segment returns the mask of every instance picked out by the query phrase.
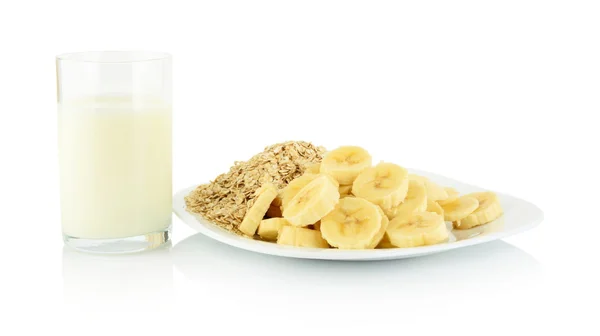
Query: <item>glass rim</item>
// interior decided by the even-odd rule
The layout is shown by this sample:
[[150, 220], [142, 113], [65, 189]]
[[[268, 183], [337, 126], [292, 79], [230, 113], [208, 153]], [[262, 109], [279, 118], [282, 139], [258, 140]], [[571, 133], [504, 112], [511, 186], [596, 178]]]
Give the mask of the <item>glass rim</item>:
[[125, 50], [108, 50], [106, 51], [94, 51], [72, 52], [60, 54], [55, 57], [59, 61], [67, 61], [87, 63], [108, 64], [118, 64], [135, 63], [157, 61], [169, 59], [172, 57], [169, 53], [152, 51], [136, 50], [129, 51]]

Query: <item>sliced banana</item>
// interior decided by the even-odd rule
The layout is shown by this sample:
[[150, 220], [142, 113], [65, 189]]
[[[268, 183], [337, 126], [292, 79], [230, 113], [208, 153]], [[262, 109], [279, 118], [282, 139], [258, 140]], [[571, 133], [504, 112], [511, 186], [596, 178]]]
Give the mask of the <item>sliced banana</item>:
[[423, 184], [414, 180], [410, 180], [407, 194], [403, 202], [392, 208], [385, 210], [385, 214], [390, 220], [397, 216], [407, 216], [415, 212], [421, 212], [427, 210], [427, 201], [426, 190]]
[[396, 206], [404, 200], [407, 194], [409, 183], [407, 170], [404, 168], [392, 163], [382, 162], [375, 166], [365, 169], [362, 173], [358, 175], [353, 184], [352, 194], [365, 199], [379, 206], [385, 210]]
[[283, 217], [287, 219], [293, 226], [305, 226], [313, 224], [320, 220], [336, 206], [340, 198], [338, 187], [328, 175], [320, 174], [300, 190], [287, 205], [283, 205]]
[[452, 231], [452, 235], [456, 238], [457, 241], [462, 240], [468, 239], [485, 234], [496, 233], [504, 230], [504, 219], [502, 216], [491, 222], [484, 225], [480, 225], [469, 229], [456, 229]]
[[338, 181], [340, 185], [351, 185], [356, 177], [365, 169], [371, 166], [372, 162], [371, 155], [363, 148], [355, 146], [342, 146], [326, 154], [321, 163], [320, 172], [329, 174]]
[[478, 202], [478, 206], [471, 214], [460, 220], [453, 222], [454, 229], [468, 229], [494, 221], [504, 213], [496, 194], [492, 192], [477, 192], [475, 193], [468, 194], [463, 197], [470, 197], [475, 198]]
[[459, 199], [459, 193], [456, 189], [449, 187], [444, 188], [448, 196], [445, 200], [439, 200], [437, 201], [440, 205], [444, 205], [451, 202], [455, 201], [458, 197]]
[[389, 224], [389, 220], [383, 211], [378, 205], [377, 209], [382, 217], [381, 226], [379, 230], [375, 236], [372, 241], [367, 247], [369, 249], [373, 249], [377, 247], [383, 239], [384, 236], [386, 231]]
[[322, 237], [320, 232], [306, 228], [290, 226], [283, 226], [280, 232], [277, 240], [277, 244], [288, 245], [298, 247], [321, 248], [328, 248], [329, 246], [325, 240]]
[[463, 219], [469, 215], [478, 208], [479, 203], [476, 198], [467, 196], [463, 196], [455, 199], [454, 201], [446, 202], [442, 205], [439, 205], [442, 207], [445, 221], [457, 221]]
[[[338, 182], [329, 175], [325, 174], [313, 174], [307, 173], [293, 180], [284, 188], [280, 191], [278, 197], [281, 201], [279, 206], [283, 209], [303, 187], [307, 185], [311, 182], [316, 178], [320, 176], [326, 176], [338, 187]], [[277, 201], [277, 197], [273, 203], [275, 204]]]
[[332, 246], [342, 249], [358, 249], [375, 248], [374, 242], [381, 233], [381, 228], [384, 223], [383, 219], [385, 216], [381, 210], [375, 205], [367, 200], [355, 197], [347, 197], [340, 200], [337, 206], [321, 220], [320, 230], [324, 239]]
[[257, 233], [261, 237], [266, 240], [276, 241], [279, 233], [281, 229], [285, 226], [289, 226], [290, 224], [286, 219], [282, 218], [272, 218], [268, 219], [265, 219], [260, 222]]
[[436, 202], [429, 199], [427, 201], [427, 207], [426, 211], [428, 212], [432, 212], [442, 216], [444, 216], [444, 211], [442, 207]]
[[322, 163], [309, 163], [305, 168], [305, 169], [304, 173], [307, 174], [307, 173], [314, 174], [319, 174], [320, 172], [320, 164]]
[[[372, 167], [372, 157], [364, 148], [353, 146], [344, 146], [326, 153], [321, 163], [308, 163], [300, 169], [305, 173], [293, 180], [284, 188], [278, 191], [273, 183], [266, 183], [256, 191], [254, 201], [238, 228], [241, 232], [250, 237], [260, 236], [261, 240], [299, 247], [353, 249], [404, 248], [435, 244], [448, 241], [450, 233], [445, 221], [452, 222], [457, 237], [478, 234], [502, 221], [503, 211], [497, 195], [492, 192], [471, 193], [463, 196], [454, 188], [440, 186], [427, 177], [409, 173], [405, 168], [388, 162], [382, 162]], [[495, 224], [480, 226], [491, 222]]]
[[277, 195], [278, 193], [277, 189], [272, 183], [266, 183], [256, 190], [256, 196], [253, 206], [247, 211], [242, 223], [238, 227], [238, 229], [249, 237], [253, 237], [261, 221], [264, 217], [270, 205]]
[[291, 181], [288, 185], [281, 190], [280, 195], [281, 202], [281, 206], [284, 210], [287, 205], [299, 191], [320, 175], [316, 174], [306, 173], [306, 174], [300, 176]]
[[391, 244], [397, 247], [412, 247], [437, 244], [448, 239], [449, 233], [444, 221], [443, 216], [430, 212], [417, 212], [408, 217], [397, 217], [390, 221], [386, 234], [389, 239]]
[[443, 189], [445, 189], [448, 195], [449, 200], [450, 199], [454, 198], [458, 198], [460, 193], [454, 188], [450, 187], [446, 187]]
[[444, 200], [448, 198], [448, 193], [444, 188], [433, 182], [429, 178], [414, 174], [409, 174], [409, 179], [417, 181], [422, 183], [425, 187], [427, 191], [427, 198], [433, 201], [437, 201]]

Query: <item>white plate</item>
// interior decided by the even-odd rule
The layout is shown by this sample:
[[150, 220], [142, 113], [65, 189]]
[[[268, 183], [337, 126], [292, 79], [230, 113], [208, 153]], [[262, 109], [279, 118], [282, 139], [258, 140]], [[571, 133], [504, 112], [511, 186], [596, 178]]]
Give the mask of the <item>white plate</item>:
[[[485, 225], [468, 230], [453, 230], [448, 242], [435, 245], [410, 248], [380, 249], [370, 250], [350, 250], [303, 248], [279, 245], [272, 243], [254, 240], [233, 234], [205, 220], [198, 216], [186, 211], [184, 198], [197, 186], [193, 186], [175, 193], [173, 204], [175, 214], [183, 221], [191, 227], [201, 233], [220, 242], [249, 251], [278, 256], [309, 259], [338, 260], [382, 260], [407, 258], [431, 254], [483, 243], [507, 237], [530, 229], [538, 225], [543, 219], [543, 212], [536, 206], [526, 201], [504, 194], [498, 193], [499, 198], [505, 214], [495, 221]], [[428, 177], [433, 181], [441, 185], [456, 188], [461, 194], [486, 190], [481, 188], [427, 172], [410, 169], [410, 172]]]

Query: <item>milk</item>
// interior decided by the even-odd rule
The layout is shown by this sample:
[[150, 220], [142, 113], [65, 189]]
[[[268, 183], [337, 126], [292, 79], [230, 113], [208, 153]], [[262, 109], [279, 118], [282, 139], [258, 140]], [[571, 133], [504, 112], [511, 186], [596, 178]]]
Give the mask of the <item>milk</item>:
[[126, 97], [93, 97], [69, 102], [60, 102], [58, 111], [61, 209], [63, 233], [71, 237], [91, 239], [104, 239], [129, 237], [165, 230], [171, 223], [172, 192], [171, 153], [171, 111], [169, 106], [157, 100]]

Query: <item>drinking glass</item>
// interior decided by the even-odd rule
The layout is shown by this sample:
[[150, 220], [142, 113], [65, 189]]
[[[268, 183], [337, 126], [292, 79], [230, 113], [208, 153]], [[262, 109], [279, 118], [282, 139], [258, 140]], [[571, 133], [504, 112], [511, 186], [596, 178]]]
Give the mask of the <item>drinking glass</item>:
[[142, 251], [160, 246], [169, 240], [171, 224], [172, 190], [172, 167], [171, 56], [165, 53], [137, 51], [106, 51], [61, 54], [56, 59], [58, 107], [58, 138], [60, 177], [60, 198], [62, 231], [65, 244], [81, 251], [104, 253], [120, 253]]

